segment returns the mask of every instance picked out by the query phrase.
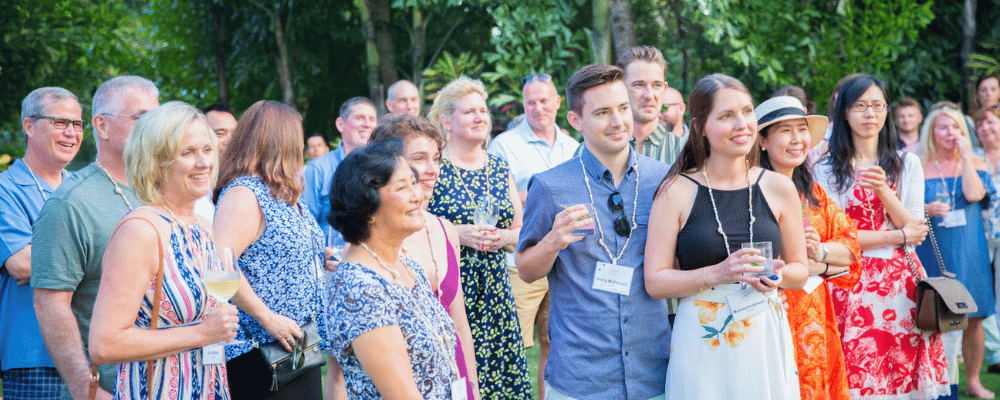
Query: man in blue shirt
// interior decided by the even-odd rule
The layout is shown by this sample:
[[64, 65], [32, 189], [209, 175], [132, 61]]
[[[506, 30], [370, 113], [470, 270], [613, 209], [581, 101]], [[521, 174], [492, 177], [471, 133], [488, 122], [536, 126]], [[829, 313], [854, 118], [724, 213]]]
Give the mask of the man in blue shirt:
[[[520, 276], [526, 283], [548, 277], [551, 298], [549, 319], [550, 355], [546, 370], [546, 399], [619, 399], [642, 400], [663, 398], [670, 332], [665, 305], [647, 296], [643, 279], [643, 255], [653, 194], [670, 166], [635, 153], [630, 146], [633, 121], [622, 70], [614, 66], [590, 65], [579, 70], [568, 81], [566, 92], [569, 107], [568, 122], [583, 135], [585, 147], [581, 155], [533, 177], [529, 182], [524, 217], [516, 259]], [[576, 236], [573, 231], [590, 225], [593, 233]]]
[[28, 284], [31, 275], [32, 227], [44, 203], [68, 174], [64, 169], [75, 157], [82, 143], [85, 124], [77, 97], [67, 90], [59, 87], [44, 87], [32, 91], [22, 102], [21, 119], [27, 145], [24, 158], [14, 162], [10, 169], [0, 174], [0, 371], [4, 395], [7, 400], [28, 399], [58, 399], [63, 382], [43, 343], [33, 305], [33, 290]]

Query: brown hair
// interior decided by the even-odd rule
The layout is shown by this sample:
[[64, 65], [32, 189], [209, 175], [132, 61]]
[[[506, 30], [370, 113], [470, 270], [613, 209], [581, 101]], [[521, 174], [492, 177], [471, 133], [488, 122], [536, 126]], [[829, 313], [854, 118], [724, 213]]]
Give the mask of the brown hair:
[[849, 81], [859, 76], [863, 75], [859, 73], [853, 73], [845, 76], [836, 83], [830, 95], [827, 105], [827, 117], [831, 124], [832, 124], [834, 120], [842, 116], [837, 115], [837, 111], [834, 106], [837, 102], [838, 94], [843, 86]]
[[978, 110], [973, 116], [974, 125], [978, 126], [987, 118], [987, 114], [991, 114], [1000, 119], [1000, 107], [994, 107]]
[[568, 105], [570, 110], [578, 114], [582, 113], [584, 103], [583, 98], [584, 92], [594, 87], [615, 82], [623, 81], [624, 72], [620, 67], [606, 65], [592, 64], [583, 67], [575, 72], [570, 78], [566, 87], [566, 96]]
[[811, 101], [807, 92], [802, 87], [795, 85], [788, 85], [779, 89], [771, 95], [772, 97], [783, 96], [788, 96], [796, 98], [805, 108], [806, 114], [814, 114], [815, 110], [815, 103]]
[[422, 135], [434, 140], [437, 145], [439, 152], [444, 148], [445, 140], [436, 127], [423, 117], [390, 113], [385, 116], [380, 123], [373, 131], [369, 139], [369, 144], [374, 143], [385, 142], [392, 138], [400, 138], [405, 144], [413, 135]]
[[[708, 140], [704, 132], [706, 121], [714, 108], [717, 94], [722, 89], [733, 89], [750, 95], [749, 91], [743, 83], [736, 79], [725, 74], [717, 73], [705, 77], [697, 82], [688, 100], [691, 117], [690, 135], [675, 163], [671, 167], [661, 183], [661, 187], [681, 173], [699, 170], [704, 167], [705, 161], [711, 155]], [[759, 162], [759, 146], [755, 143], [746, 157], [749, 166], [757, 166]], [[755, 142], [760, 140], [758, 134]]]
[[668, 65], [662, 54], [662, 52], [653, 46], [637, 46], [626, 50], [620, 55], [616, 62], [616, 66], [624, 71], [628, 65], [635, 61], [642, 61], [659, 64], [665, 72], [668, 66]]
[[910, 107], [916, 107], [919, 109], [921, 108], [920, 103], [915, 99], [911, 97], [902, 97], [896, 102], [895, 111], [901, 108]]
[[278, 200], [295, 205], [302, 190], [298, 175], [303, 166], [304, 141], [301, 115], [291, 107], [279, 102], [267, 100], [262, 100], [255, 103], [242, 114], [233, 133], [226, 151], [222, 157], [219, 178], [213, 197], [216, 202], [222, 189], [235, 179], [244, 175], [256, 175], [269, 187], [271, 195]]

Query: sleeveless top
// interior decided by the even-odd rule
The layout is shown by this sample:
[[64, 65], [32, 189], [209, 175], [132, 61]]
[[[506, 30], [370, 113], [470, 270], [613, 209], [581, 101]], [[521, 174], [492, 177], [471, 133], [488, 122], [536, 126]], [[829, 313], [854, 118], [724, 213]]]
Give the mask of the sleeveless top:
[[[748, 196], [752, 190], [752, 211], [755, 218], [753, 226], [753, 238], [754, 242], [771, 241], [773, 254], [777, 257], [781, 254], [781, 234], [779, 225], [760, 189], [759, 183], [763, 175], [762, 171], [756, 181], [746, 189], [728, 190], [712, 189], [719, 218], [729, 242], [729, 247], [732, 252], [739, 250], [742, 244], [750, 241], [749, 228]], [[719, 231], [708, 187], [685, 175], [680, 174], [698, 185], [698, 190], [689, 216], [684, 226], [678, 234], [676, 252], [681, 270], [692, 270], [723, 262], [728, 256], [723, 238]]]

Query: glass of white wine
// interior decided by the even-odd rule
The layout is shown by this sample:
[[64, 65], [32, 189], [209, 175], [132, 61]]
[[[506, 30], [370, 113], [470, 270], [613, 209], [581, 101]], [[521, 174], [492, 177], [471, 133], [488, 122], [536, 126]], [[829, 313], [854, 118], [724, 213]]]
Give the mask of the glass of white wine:
[[[202, 277], [206, 290], [219, 302], [227, 302], [234, 296], [238, 289], [240, 281], [240, 273], [236, 268], [238, 261], [232, 249], [227, 247], [217, 248], [214, 257], [210, 257], [204, 268]], [[223, 343], [229, 345], [243, 343], [236, 339]]]

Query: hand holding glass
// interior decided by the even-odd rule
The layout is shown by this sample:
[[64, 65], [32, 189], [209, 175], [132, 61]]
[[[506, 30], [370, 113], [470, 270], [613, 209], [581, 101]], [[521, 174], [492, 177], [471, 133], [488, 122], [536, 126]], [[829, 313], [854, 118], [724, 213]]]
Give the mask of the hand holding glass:
[[[232, 249], [227, 247], [217, 248], [216, 254], [209, 256], [202, 274], [203, 282], [207, 291], [216, 298], [217, 301], [224, 302], [228, 302], [235, 294], [239, 288], [240, 280], [240, 272], [235, 268], [238, 262]], [[231, 340], [223, 344], [238, 344], [243, 342], [236, 340]]]
[[763, 263], [749, 263], [753, 266], [764, 266], [764, 271], [755, 274], [756, 277], [769, 277], [774, 275], [774, 270], [772, 248], [772, 242], [768, 241], [763, 242], [758, 242], [744, 243], [740, 246], [745, 249], [748, 248], [760, 250], [759, 256], [767, 260]]

